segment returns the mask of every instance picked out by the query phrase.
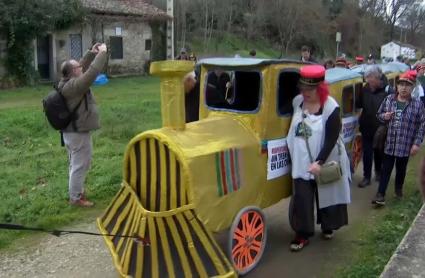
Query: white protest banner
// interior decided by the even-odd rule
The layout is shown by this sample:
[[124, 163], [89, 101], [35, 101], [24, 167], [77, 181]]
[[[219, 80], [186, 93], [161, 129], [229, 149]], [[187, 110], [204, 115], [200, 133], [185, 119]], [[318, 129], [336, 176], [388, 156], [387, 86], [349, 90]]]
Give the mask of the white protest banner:
[[358, 118], [357, 116], [353, 116], [349, 117], [346, 117], [342, 119], [342, 127], [343, 139], [344, 143], [348, 143], [352, 141], [353, 140], [355, 135]]
[[267, 142], [268, 155], [267, 168], [267, 181], [284, 175], [290, 172], [291, 167], [291, 163], [288, 149], [286, 140], [284, 137], [283, 139], [271, 140]]

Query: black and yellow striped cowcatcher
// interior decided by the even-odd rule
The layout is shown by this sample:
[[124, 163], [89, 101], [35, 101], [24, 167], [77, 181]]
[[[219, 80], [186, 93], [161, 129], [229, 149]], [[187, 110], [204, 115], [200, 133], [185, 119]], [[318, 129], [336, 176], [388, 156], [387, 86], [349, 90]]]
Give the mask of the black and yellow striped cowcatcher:
[[235, 277], [236, 273], [210, 233], [195, 214], [184, 164], [178, 157], [178, 151], [172, 151], [169, 147], [154, 136], [143, 134], [135, 137], [129, 144], [126, 151], [124, 162], [124, 178], [123, 185], [102, 217], [98, 218], [98, 225], [100, 230], [105, 233], [124, 235], [137, 235], [140, 239], [113, 237], [104, 237], [112, 255], [114, 264], [122, 277]]

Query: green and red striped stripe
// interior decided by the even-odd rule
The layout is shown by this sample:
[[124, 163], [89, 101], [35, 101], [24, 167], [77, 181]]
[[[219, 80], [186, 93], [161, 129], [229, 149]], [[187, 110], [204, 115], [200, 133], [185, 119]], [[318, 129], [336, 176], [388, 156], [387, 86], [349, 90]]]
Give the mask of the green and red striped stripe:
[[225, 151], [217, 153], [215, 158], [216, 162], [216, 171], [218, 192], [219, 196], [223, 196], [227, 194], [238, 190], [241, 186], [240, 182], [239, 165], [239, 151], [236, 149], [230, 149]]

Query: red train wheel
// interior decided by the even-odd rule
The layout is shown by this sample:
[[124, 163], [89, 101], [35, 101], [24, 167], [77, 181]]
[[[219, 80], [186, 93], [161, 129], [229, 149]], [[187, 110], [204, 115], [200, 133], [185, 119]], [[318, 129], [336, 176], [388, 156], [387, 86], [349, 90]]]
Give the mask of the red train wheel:
[[356, 136], [353, 142], [352, 151], [352, 163], [354, 171], [355, 171], [358, 165], [362, 158], [362, 140], [360, 135], [358, 136]]
[[266, 244], [267, 232], [264, 214], [262, 212], [258, 207], [247, 207], [242, 209], [235, 218], [231, 227], [228, 250], [233, 266], [240, 275], [246, 274], [256, 266], [261, 258]]

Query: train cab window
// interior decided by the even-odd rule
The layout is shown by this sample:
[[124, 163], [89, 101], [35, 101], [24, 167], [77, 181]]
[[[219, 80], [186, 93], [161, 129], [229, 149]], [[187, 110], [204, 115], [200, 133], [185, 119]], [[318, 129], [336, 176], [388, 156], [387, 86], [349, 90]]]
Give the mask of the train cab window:
[[251, 71], [232, 71], [214, 70], [208, 72], [205, 93], [206, 105], [211, 108], [236, 111], [245, 112], [251, 112], [258, 109], [260, 100], [261, 76], [259, 72]]
[[343, 88], [342, 97], [342, 113], [343, 115], [352, 114], [354, 111], [354, 89], [353, 85], [350, 85]]
[[299, 94], [299, 90], [297, 86], [299, 78], [299, 71], [294, 69], [286, 69], [280, 73], [278, 83], [278, 90], [277, 94], [278, 98], [278, 114], [282, 116], [288, 116], [292, 114], [293, 110], [292, 104], [292, 100]]
[[355, 91], [355, 97], [354, 95], [355, 99], [355, 104], [360, 102], [360, 100], [359, 99], [362, 93], [363, 87], [363, 83], [357, 83], [354, 85]]

